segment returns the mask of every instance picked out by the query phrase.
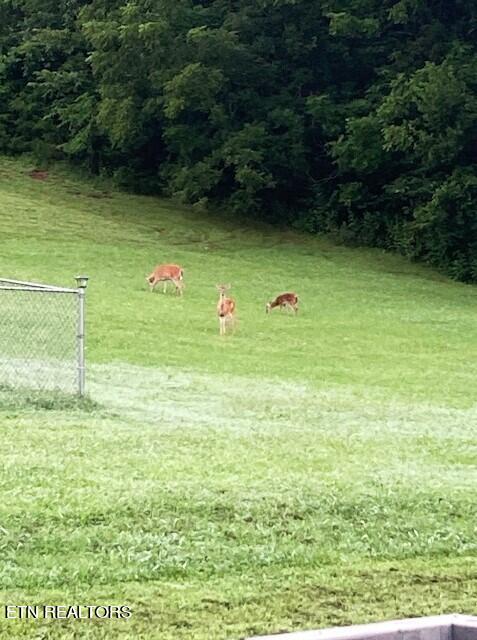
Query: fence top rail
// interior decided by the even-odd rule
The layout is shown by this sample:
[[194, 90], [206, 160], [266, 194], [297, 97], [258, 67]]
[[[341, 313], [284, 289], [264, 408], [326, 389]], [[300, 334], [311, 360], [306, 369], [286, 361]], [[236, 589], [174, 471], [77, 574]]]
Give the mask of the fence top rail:
[[78, 293], [77, 289], [61, 287], [56, 286], [17, 280], [2, 278], [0, 278], [0, 289], [5, 290], [39, 291], [50, 292]]
[[57, 293], [78, 294], [78, 290], [74, 289], [58, 288], [41, 288], [37, 287], [17, 286], [4, 286], [0, 284], [0, 291], [10, 291], [25, 292], [48, 293]]

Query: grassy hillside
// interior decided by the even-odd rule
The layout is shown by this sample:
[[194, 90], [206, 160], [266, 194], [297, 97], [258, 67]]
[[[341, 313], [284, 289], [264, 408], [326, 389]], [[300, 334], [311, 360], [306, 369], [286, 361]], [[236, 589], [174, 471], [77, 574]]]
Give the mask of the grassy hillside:
[[[134, 612], [129, 621], [0, 621], [0, 637], [221, 639], [275, 631], [448, 611], [474, 612], [477, 592], [475, 482], [477, 478], [476, 454], [477, 296], [475, 288], [450, 282], [430, 271], [377, 251], [348, 250], [318, 239], [203, 215], [165, 201], [116, 193], [106, 186], [53, 170], [45, 182], [31, 179], [27, 162], [3, 160], [0, 165], [0, 276], [70, 285], [77, 272], [88, 273], [88, 388], [93, 402], [85, 406], [53, 404], [0, 389], [0, 417], [3, 433], [0, 517], [0, 590], [4, 603], [129, 604]], [[149, 292], [144, 277], [156, 263], [183, 263], [187, 278], [184, 298]], [[240, 320], [235, 334], [220, 339], [215, 311], [217, 282], [231, 282]], [[265, 313], [265, 301], [287, 288], [298, 291], [302, 305], [298, 317]]]

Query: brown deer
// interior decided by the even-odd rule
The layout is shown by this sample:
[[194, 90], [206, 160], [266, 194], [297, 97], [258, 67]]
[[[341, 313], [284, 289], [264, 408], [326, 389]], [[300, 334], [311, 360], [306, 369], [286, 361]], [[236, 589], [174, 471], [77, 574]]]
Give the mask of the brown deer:
[[219, 319], [219, 330], [222, 337], [226, 332], [226, 326], [227, 322], [233, 325], [235, 320], [234, 314], [235, 312], [236, 304], [234, 299], [225, 296], [225, 292], [230, 289], [230, 285], [215, 285], [219, 292], [219, 300], [217, 306], [217, 312]]
[[163, 293], [166, 293], [167, 283], [171, 282], [175, 285], [176, 291], [179, 295], [182, 295], [184, 286], [183, 277], [184, 272], [182, 267], [172, 264], [166, 264], [162, 265], [158, 265], [149, 276], [145, 276], [148, 283], [149, 283], [151, 292], [155, 289], [154, 288], [158, 282], [163, 282]]
[[273, 301], [266, 303], [266, 313], [269, 313], [273, 308], [278, 307], [281, 309], [287, 308], [292, 310], [296, 314], [298, 311], [298, 297], [294, 292], [289, 292], [278, 295]]

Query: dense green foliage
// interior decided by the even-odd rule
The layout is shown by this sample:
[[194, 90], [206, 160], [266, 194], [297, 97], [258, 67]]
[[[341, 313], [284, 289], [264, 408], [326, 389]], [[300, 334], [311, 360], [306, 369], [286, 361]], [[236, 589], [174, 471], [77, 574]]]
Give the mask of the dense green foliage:
[[144, 192], [170, 193], [200, 206], [220, 204], [241, 212], [319, 232], [334, 232], [343, 240], [388, 248], [424, 260], [465, 281], [477, 281], [477, 105], [476, 0], [0, 0], [0, 152], [34, 151], [43, 161], [59, 154], [88, 165], [91, 170], [113, 172], [123, 186]]

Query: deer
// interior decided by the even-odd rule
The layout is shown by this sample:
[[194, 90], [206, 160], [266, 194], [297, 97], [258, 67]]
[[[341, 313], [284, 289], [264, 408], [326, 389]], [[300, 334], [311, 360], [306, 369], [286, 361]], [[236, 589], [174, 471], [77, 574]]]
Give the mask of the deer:
[[146, 280], [149, 284], [151, 293], [153, 291], [158, 282], [163, 282], [163, 292], [165, 295], [167, 288], [167, 283], [172, 282], [176, 288], [176, 293], [182, 295], [184, 286], [183, 279], [184, 270], [180, 266], [172, 264], [164, 264], [156, 266], [152, 273], [148, 276], [146, 276]]
[[219, 292], [219, 300], [217, 306], [217, 312], [219, 319], [219, 332], [222, 337], [226, 332], [226, 326], [227, 322], [234, 324], [235, 319], [234, 315], [236, 306], [235, 300], [225, 296], [225, 292], [231, 288], [230, 285], [215, 285]]
[[278, 307], [281, 309], [287, 308], [292, 310], [296, 314], [298, 311], [298, 297], [294, 292], [290, 292], [279, 294], [273, 301], [268, 302], [266, 305], [266, 313], [269, 313], [273, 308]]

